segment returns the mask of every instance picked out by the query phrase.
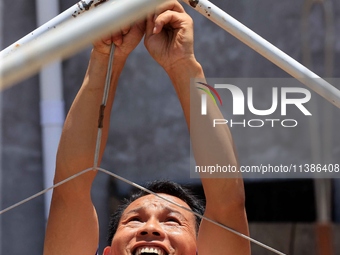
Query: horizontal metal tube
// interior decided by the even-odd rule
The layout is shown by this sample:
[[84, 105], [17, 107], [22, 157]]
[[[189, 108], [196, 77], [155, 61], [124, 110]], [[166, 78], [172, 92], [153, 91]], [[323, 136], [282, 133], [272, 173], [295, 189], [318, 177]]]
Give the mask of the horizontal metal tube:
[[197, 11], [215, 23], [235, 37], [260, 54], [289, 74], [294, 77], [314, 91], [339, 108], [340, 108], [340, 91], [288, 55], [264, 39], [235, 19], [207, 0], [184, 0], [182, 1], [194, 8]]
[[156, 6], [165, 1], [159, 0], [132, 0], [128, 1], [120, 0], [96, 9], [68, 22], [62, 29], [55, 29], [44, 34], [32, 42], [20, 47], [16, 52], [1, 59], [0, 72], [0, 88], [3, 89], [12, 84], [18, 82], [39, 70], [43, 65], [48, 63], [55, 59], [64, 58], [76, 53], [84, 48], [96, 39], [109, 33], [114, 31], [118, 31], [124, 26], [146, 16], [148, 12], [152, 11]]

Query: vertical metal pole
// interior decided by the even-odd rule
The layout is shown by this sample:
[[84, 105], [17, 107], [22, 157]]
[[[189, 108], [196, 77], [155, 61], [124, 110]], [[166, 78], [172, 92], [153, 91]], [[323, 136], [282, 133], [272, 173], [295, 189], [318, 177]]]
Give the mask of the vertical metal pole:
[[[325, 73], [325, 77], [329, 78], [333, 76], [333, 70], [334, 60], [333, 56], [334, 46], [334, 31], [332, 3], [328, 0], [306, 0], [303, 6], [302, 17], [302, 44], [303, 62], [308, 68], [313, 68], [313, 60], [310, 45], [310, 24], [309, 17], [314, 7], [321, 7], [324, 15], [325, 31], [325, 59], [324, 63]], [[333, 245], [331, 211], [331, 187], [332, 183], [330, 179], [314, 179], [314, 187], [316, 214], [317, 215], [315, 231], [317, 238], [317, 250], [319, 255], [330, 255], [334, 254]], [[310, 129], [311, 145], [312, 163], [326, 165], [332, 163], [332, 144], [331, 140], [332, 134], [332, 105], [326, 104], [323, 109], [323, 117], [320, 116], [319, 107], [315, 100], [311, 105], [314, 117], [310, 119]], [[320, 129], [320, 119], [322, 120], [323, 132]]]
[[[54, 173], [56, 162], [56, 158], [57, 150], [62, 130], [64, 119], [64, 108], [62, 80], [62, 67], [60, 61], [57, 61], [45, 66], [41, 71], [39, 75], [40, 87], [40, 120], [42, 131], [42, 143], [43, 167], [44, 187], [45, 189], [53, 185]], [[42, 24], [59, 14], [59, 0], [53, 0], [48, 1], [44, 0], [36, 0], [37, 20], [38, 25]], [[45, 193], [45, 219], [47, 219], [49, 214], [50, 204], [52, 196], [52, 191]]]

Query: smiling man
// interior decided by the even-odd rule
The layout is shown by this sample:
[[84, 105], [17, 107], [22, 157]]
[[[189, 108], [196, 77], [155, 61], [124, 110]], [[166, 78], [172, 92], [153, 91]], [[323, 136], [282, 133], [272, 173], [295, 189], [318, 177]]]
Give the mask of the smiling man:
[[[140, 194], [137, 199], [130, 203], [124, 210], [119, 220], [119, 223], [114, 236], [109, 235], [109, 246], [104, 250], [104, 254], [123, 254], [124, 250], [128, 254], [156, 254], [163, 255], [180, 253], [178, 254], [195, 254], [196, 250], [196, 238], [197, 234], [195, 217], [192, 213], [162, 199], [153, 195]], [[156, 191], [162, 190], [168, 193], [158, 193], [159, 195], [188, 209], [192, 209], [189, 205], [177, 196], [181, 196], [185, 200], [190, 197], [180, 186], [170, 182], [156, 182], [149, 186], [150, 189]], [[191, 201], [196, 201], [193, 197]]]
[[[141, 21], [124, 28], [118, 33], [94, 43], [87, 72], [82, 85], [72, 105], [66, 120], [58, 149], [55, 179], [55, 183], [93, 166], [93, 155], [96, 145], [98, 122], [103, 116], [103, 131], [100, 161], [108, 134], [109, 118], [120, 74], [128, 56], [144, 36], [144, 43], [151, 56], [162, 66], [169, 76], [178, 95], [190, 131], [191, 141], [196, 162], [199, 166], [220, 165], [238, 166], [231, 135], [227, 125], [212, 128], [212, 120], [222, 118], [220, 111], [214, 103], [208, 100], [208, 112], [206, 116], [200, 115], [200, 100], [202, 91], [190, 85], [190, 78], [204, 79], [203, 70], [195, 58], [193, 48], [193, 21], [177, 1], [165, 1], [145, 21]], [[248, 241], [213, 224], [204, 220], [199, 224], [199, 219], [186, 209], [190, 209], [198, 213], [203, 213], [202, 207], [196, 199], [177, 184], [169, 182], [155, 182], [146, 187], [169, 200], [165, 201], [154, 195], [140, 192], [131, 197], [112, 217], [108, 246], [103, 250], [103, 255], [141, 255], [153, 254], [164, 255], [218, 255], [222, 254], [239, 255], [250, 254], [250, 246]], [[54, 189], [46, 233], [44, 255], [94, 255], [98, 249], [99, 236], [97, 215], [91, 200], [90, 190], [97, 171], [91, 171]], [[205, 216], [248, 236], [248, 227], [244, 204], [244, 190], [242, 178], [237, 172], [220, 178], [209, 178], [201, 177], [206, 199]], [[111, 73], [112, 79], [107, 105], [102, 113], [101, 106], [111, 42], [116, 46]], [[178, 203], [179, 207], [168, 201]]]

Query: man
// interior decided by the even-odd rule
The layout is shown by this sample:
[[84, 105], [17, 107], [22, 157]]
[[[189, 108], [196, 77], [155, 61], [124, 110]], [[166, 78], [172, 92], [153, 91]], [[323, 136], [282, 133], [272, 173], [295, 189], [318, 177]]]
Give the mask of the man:
[[[120, 73], [129, 54], [138, 44], [145, 34], [144, 43], [150, 54], [164, 69], [169, 76], [178, 95], [190, 132], [191, 140], [197, 165], [237, 165], [237, 162], [231, 135], [227, 126], [221, 125], [212, 130], [211, 119], [222, 118], [220, 111], [212, 102], [208, 101], [208, 115], [200, 116], [200, 104], [201, 90], [190, 86], [190, 78], [204, 78], [203, 70], [195, 58], [193, 48], [193, 22], [177, 1], [166, 1], [145, 20], [121, 29], [120, 33], [108, 37], [94, 44], [87, 72], [82, 86], [71, 107], [65, 123], [58, 151], [55, 178], [56, 183], [76, 173], [93, 166], [93, 155], [95, 150], [98, 124], [111, 42], [116, 46], [112, 68], [112, 81], [107, 105], [104, 110], [103, 131], [100, 159], [103, 153], [108, 133], [109, 117]], [[142, 194], [125, 207], [118, 222], [110, 244], [104, 249], [103, 255], [137, 255], [142, 254], [179, 255], [250, 254], [250, 246], [248, 241], [207, 221], [202, 220], [197, 234], [194, 214], [152, 195]], [[44, 248], [44, 255], [64, 254], [71, 255], [95, 255], [98, 245], [98, 219], [90, 197], [91, 186], [97, 171], [92, 171], [54, 189]], [[201, 178], [206, 198], [205, 216], [247, 235], [248, 228], [244, 204], [244, 191], [242, 178], [236, 174], [227, 178]], [[188, 201], [163, 189], [160, 195], [187, 208], [193, 208]]]

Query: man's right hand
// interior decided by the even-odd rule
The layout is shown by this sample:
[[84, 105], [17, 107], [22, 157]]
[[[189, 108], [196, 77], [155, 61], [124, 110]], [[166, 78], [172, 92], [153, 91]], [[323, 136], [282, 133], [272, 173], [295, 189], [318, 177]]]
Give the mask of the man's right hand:
[[145, 31], [145, 20], [140, 20], [126, 26], [122, 28], [117, 32], [104, 37], [97, 41], [93, 43], [94, 50], [103, 54], [108, 55], [110, 54], [111, 44], [114, 43], [115, 47], [115, 58], [121, 58], [126, 59], [128, 56], [135, 48], [139, 43], [144, 35]]
[[190, 16], [185, 11], [181, 4], [177, 1], [166, 1], [156, 9], [154, 15], [150, 15], [147, 19], [146, 32], [144, 43], [151, 56], [168, 72], [175, 65], [176, 65], [183, 60], [185, 61], [194, 58], [193, 41], [193, 22]]

